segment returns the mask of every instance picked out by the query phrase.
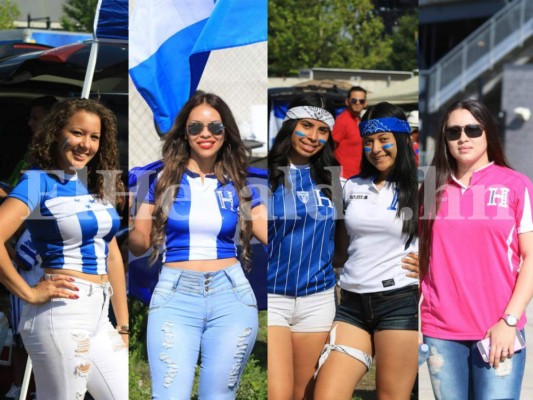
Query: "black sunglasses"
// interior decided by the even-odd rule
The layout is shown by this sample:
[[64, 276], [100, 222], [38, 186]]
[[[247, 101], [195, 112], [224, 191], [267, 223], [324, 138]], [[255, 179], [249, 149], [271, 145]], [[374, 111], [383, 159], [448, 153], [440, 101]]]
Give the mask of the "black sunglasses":
[[351, 98], [350, 101], [351, 104], [355, 104], [359, 103], [360, 104], [365, 104], [366, 100], [367, 99], [361, 99]]
[[212, 134], [217, 136], [224, 133], [224, 125], [220, 122], [211, 122], [205, 125], [200, 122], [192, 122], [187, 125], [187, 130], [188, 134], [194, 136], [200, 134], [203, 130], [206, 125], [207, 127], [208, 131]]
[[483, 132], [483, 126], [476, 124], [468, 124], [464, 126], [453, 126], [445, 128], [444, 132], [447, 140], [450, 141], [454, 141], [458, 140], [461, 136], [463, 129], [468, 138], [476, 138], [481, 136]]

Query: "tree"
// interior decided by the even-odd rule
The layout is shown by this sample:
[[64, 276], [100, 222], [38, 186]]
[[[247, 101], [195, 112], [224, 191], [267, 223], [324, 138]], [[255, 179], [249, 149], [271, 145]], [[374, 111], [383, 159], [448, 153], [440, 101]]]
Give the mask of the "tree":
[[269, 0], [269, 75], [278, 75], [285, 76], [297, 73], [300, 68], [322, 67], [360, 69], [371, 69], [386, 62], [391, 53], [391, 39], [385, 35], [383, 21], [376, 15], [371, 0], [359, 0], [355, 2], [348, 2], [344, 0], [323, 0], [312, 2], [301, 0]]
[[14, 22], [15, 18], [19, 16], [20, 12], [17, 5], [10, 0], [0, 0], [0, 29], [10, 29], [14, 28]]
[[61, 18], [61, 22], [64, 30], [71, 31], [92, 32], [96, 10], [98, 0], [67, 0], [65, 4], [62, 7], [64, 14]]
[[398, 27], [392, 36], [392, 53], [387, 66], [394, 70], [410, 71], [418, 68], [417, 61], [417, 48], [418, 26], [418, 14], [416, 10], [411, 14], [404, 15], [398, 19]]

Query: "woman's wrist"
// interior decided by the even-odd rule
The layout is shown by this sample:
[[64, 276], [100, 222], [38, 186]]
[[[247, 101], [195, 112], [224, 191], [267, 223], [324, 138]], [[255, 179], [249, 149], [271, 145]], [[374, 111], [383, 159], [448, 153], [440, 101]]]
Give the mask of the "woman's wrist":
[[128, 335], [129, 333], [129, 324], [121, 324], [123, 325], [118, 325], [117, 324], [116, 329], [120, 335], [121, 334]]

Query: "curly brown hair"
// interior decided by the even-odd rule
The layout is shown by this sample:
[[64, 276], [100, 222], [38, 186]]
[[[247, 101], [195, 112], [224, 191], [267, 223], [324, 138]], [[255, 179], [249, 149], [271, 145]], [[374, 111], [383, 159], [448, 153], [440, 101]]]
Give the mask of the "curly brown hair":
[[[76, 112], [83, 111], [97, 115], [100, 119], [101, 125], [101, 132], [99, 149], [95, 156], [87, 165], [87, 189], [95, 198], [107, 200], [121, 208], [124, 203], [124, 199], [116, 193], [124, 193], [124, 186], [120, 177], [119, 156], [117, 142], [117, 127], [115, 114], [102, 104], [94, 100], [75, 98], [71, 98], [55, 104], [44, 119], [42, 124], [33, 137], [30, 147], [29, 157], [31, 165], [37, 166], [44, 171], [56, 170], [61, 169], [57, 163], [58, 157], [58, 138], [61, 131]], [[107, 170], [112, 172], [113, 179], [105, 179]]]
[[242, 247], [241, 262], [245, 269], [249, 268], [251, 257], [251, 248], [250, 243], [252, 236], [251, 207], [251, 193], [246, 183], [247, 169], [250, 152], [245, 146], [241, 138], [237, 124], [231, 111], [228, 106], [221, 98], [214, 94], [197, 91], [182, 108], [174, 123], [173, 127], [166, 136], [162, 151], [164, 167], [159, 177], [155, 190], [155, 196], [154, 221], [151, 234], [151, 244], [153, 251], [150, 261], [155, 261], [158, 257], [160, 248], [164, 241], [167, 220], [172, 202], [175, 197], [184, 172], [186, 170], [191, 153], [186, 134], [186, 126], [189, 115], [194, 108], [202, 104], [207, 104], [214, 108], [220, 115], [224, 128], [224, 142], [217, 154], [214, 170], [217, 180], [223, 184], [232, 181], [239, 198], [239, 216], [240, 238]]

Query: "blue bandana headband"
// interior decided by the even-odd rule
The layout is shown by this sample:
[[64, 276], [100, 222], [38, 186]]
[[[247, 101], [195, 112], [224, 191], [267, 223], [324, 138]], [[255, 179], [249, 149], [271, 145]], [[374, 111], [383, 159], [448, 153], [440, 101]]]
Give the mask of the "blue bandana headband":
[[387, 132], [400, 133], [411, 134], [411, 128], [407, 121], [393, 117], [387, 117], [385, 118], [380, 118], [363, 121], [359, 123], [360, 136], [363, 137], [376, 133]]
[[299, 106], [291, 108], [287, 111], [286, 115], [283, 121], [308, 118], [309, 119], [314, 119], [326, 123], [331, 131], [333, 128], [335, 120], [331, 113], [323, 108], [311, 106]]

